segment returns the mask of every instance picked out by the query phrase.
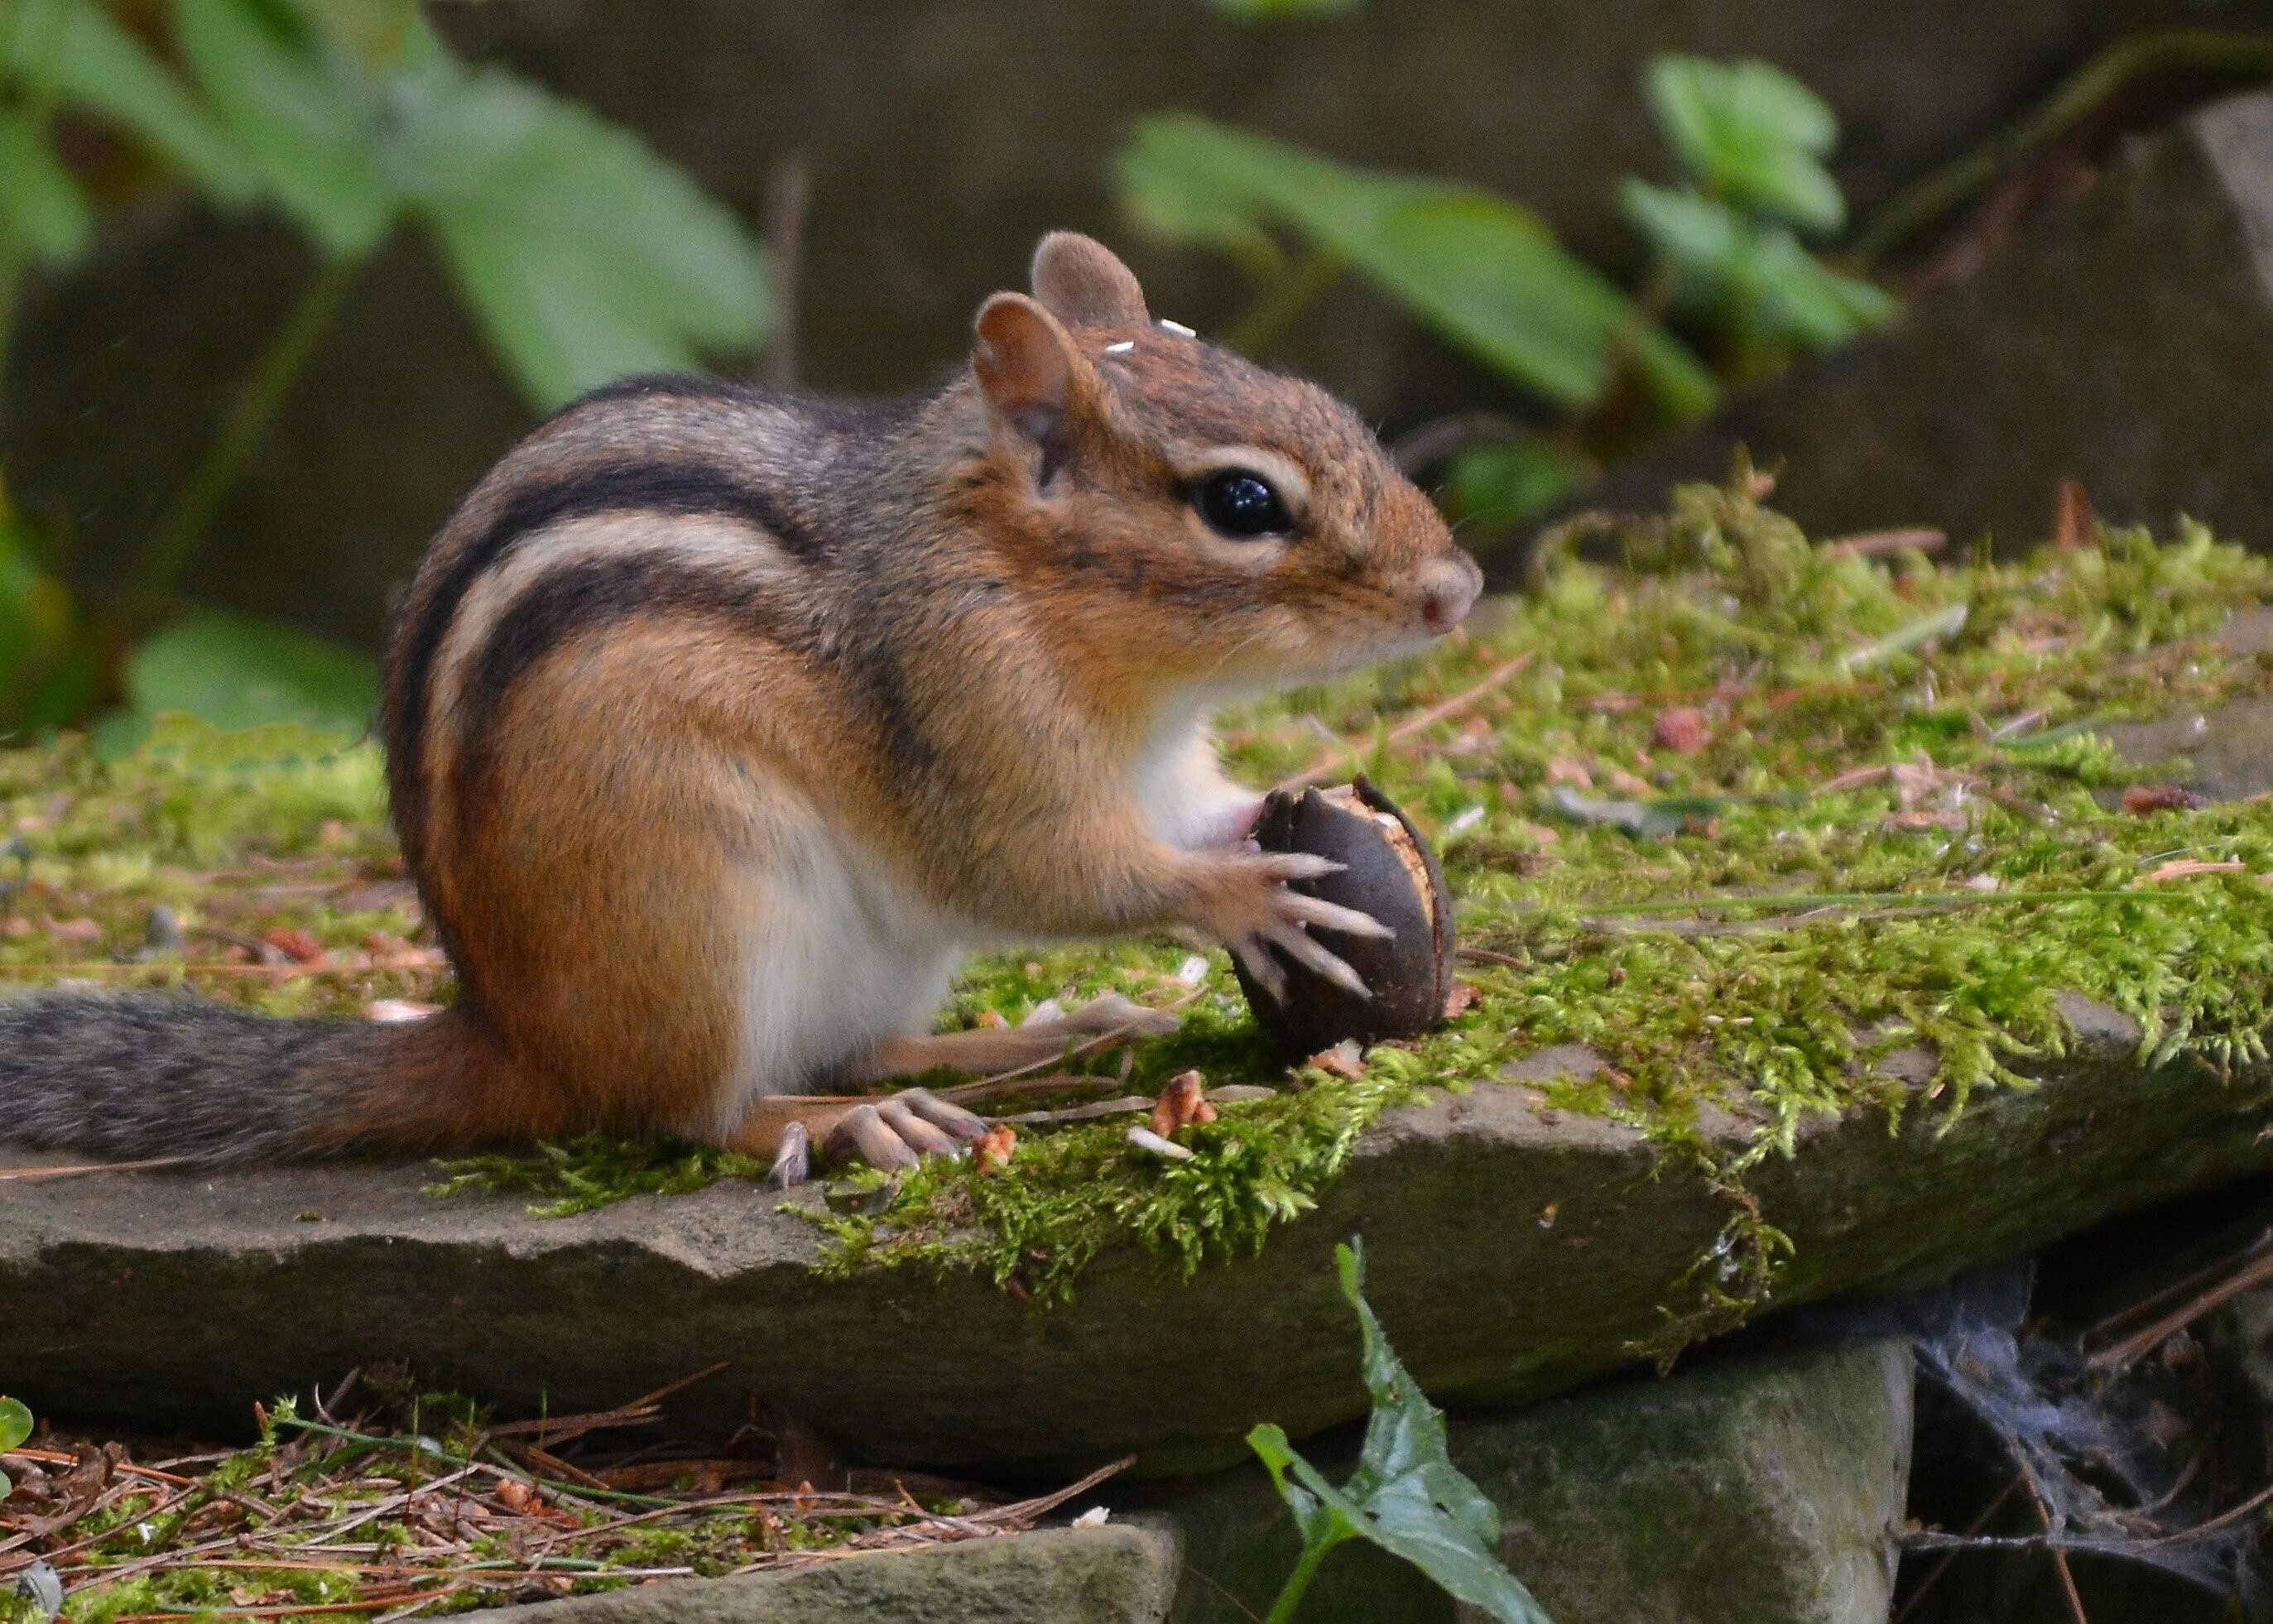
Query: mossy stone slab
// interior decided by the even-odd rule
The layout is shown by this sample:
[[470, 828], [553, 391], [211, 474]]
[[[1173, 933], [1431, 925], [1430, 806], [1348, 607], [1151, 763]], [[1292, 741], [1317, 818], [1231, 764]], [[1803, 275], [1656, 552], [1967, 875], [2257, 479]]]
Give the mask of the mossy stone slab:
[[[1551, 1111], [1523, 1078], [1590, 1063], [1574, 1049], [1514, 1067], [1517, 1077], [1388, 1113], [1312, 1214], [1281, 1227], [1262, 1254], [1203, 1269], [1187, 1283], [1133, 1250], [1101, 1258], [1071, 1306], [1042, 1310], [974, 1279], [883, 1270], [835, 1282], [815, 1275], [821, 1239], [769, 1193], [736, 1183], [544, 1221], [509, 1196], [429, 1197], [420, 1164], [250, 1170], [224, 1175], [111, 1174], [0, 1186], [0, 1373], [41, 1412], [187, 1427], [242, 1426], [251, 1396], [293, 1391], [377, 1359], [407, 1359], [426, 1382], [479, 1392], [511, 1412], [600, 1408], [724, 1359], [730, 1367], [683, 1396], [686, 1420], [731, 1429], [754, 1392], [799, 1414], [855, 1459], [1041, 1477], [1138, 1452], [1148, 1472], [1186, 1473], [1238, 1462], [1250, 1426], [1275, 1420], [1299, 1439], [1362, 1413], [1355, 1326], [1335, 1285], [1332, 1246], [1354, 1232], [1367, 1239], [1371, 1297], [1407, 1366], [1441, 1403], [1518, 1403], [1624, 1365], [1697, 1290], [1688, 1276], [1731, 1213], [1702, 1178], [1611, 1121]], [[1896, 1134], [1876, 1111], [1821, 1120], [1750, 1176], [1752, 1192], [1797, 1246], [1774, 1306], [1862, 1287], [1918, 1284], [2154, 1201], [2272, 1165], [2273, 1077], [2136, 1063], [2138, 1029], [2117, 1012], [2071, 999], [2077, 1042], [2031, 1086], [1982, 1093], [1954, 1124], [1916, 1111]]]
[[1179, 1568], [1175, 1538], [1165, 1525], [1157, 1523], [1039, 1530], [1011, 1538], [983, 1538], [909, 1552], [866, 1553], [786, 1571], [716, 1579], [668, 1581], [590, 1597], [513, 1607], [484, 1615], [499, 1624], [1159, 1624], [1167, 1618]]

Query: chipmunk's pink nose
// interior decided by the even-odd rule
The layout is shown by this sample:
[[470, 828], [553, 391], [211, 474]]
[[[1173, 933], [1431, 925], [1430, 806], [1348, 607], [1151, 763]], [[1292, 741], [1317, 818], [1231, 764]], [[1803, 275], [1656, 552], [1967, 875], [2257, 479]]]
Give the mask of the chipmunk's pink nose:
[[1420, 584], [1420, 602], [1422, 619], [1429, 632], [1442, 634], [1459, 624], [1467, 615], [1481, 592], [1482, 582], [1481, 568], [1465, 552], [1458, 552], [1426, 565]]

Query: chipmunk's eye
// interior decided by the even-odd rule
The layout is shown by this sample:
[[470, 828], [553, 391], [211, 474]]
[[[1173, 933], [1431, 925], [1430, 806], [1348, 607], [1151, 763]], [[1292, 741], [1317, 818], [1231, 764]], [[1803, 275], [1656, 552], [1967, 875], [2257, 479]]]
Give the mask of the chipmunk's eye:
[[1250, 539], [1285, 532], [1292, 528], [1292, 520], [1283, 499], [1273, 485], [1262, 475], [1242, 468], [1226, 468], [1207, 475], [1197, 486], [1193, 498], [1195, 506], [1211, 528], [1229, 539]]

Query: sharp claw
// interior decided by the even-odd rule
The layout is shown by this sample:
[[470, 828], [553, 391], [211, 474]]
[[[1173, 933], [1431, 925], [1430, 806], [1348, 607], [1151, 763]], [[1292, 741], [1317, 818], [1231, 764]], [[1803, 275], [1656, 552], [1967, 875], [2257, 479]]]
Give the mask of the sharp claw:
[[846, 1112], [829, 1137], [829, 1148], [833, 1156], [858, 1158], [881, 1171], [889, 1171], [914, 1167], [920, 1158], [886, 1122], [875, 1106], [864, 1104]]
[[1311, 879], [1345, 872], [1347, 864], [1315, 854], [1304, 853], [1275, 854], [1270, 860], [1272, 873], [1282, 879]]
[[881, 1103], [876, 1109], [883, 1123], [918, 1156], [954, 1154], [959, 1148], [958, 1141], [917, 1112], [901, 1097], [896, 1096]]
[[791, 1120], [784, 1129], [780, 1143], [764, 1181], [765, 1186], [785, 1189], [806, 1183], [811, 1179], [811, 1145], [809, 1134], [804, 1124]]
[[1248, 939], [1231, 944], [1234, 954], [1250, 977], [1275, 1002], [1284, 1003], [1287, 991], [1286, 975], [1258, 939]]
[[1332, 930], [1343, 934], [1380, 939], [1394, 939], [1394, 930], [1362, 911], [1289, 891], [1278, 900], [1280, 911], [1314, 926]]
[[1299, 927], [1289, 924], [1271, 931], [1270, 939], [1291, 957], [1355, 997], [1370, 999], [1372, 993], [1364, 982], [1347, 963], [1303, 932]]
[[925, 1089], [912, 1088], [902, 1091], [894, 1097], [917, 1117], [959, 1141], [970, 1141], [983, 1138], [989, 1129], [986, 1119], [961, 1106], [941, 1099]]

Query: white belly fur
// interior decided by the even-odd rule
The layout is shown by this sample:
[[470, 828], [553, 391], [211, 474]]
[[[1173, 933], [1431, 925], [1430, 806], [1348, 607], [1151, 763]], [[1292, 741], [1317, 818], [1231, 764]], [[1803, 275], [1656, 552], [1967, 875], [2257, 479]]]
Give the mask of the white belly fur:
[[810, 813], [791, 827], [775, 827], [767, 861], [748, 871], [741, 987], [742, 1051], [736, 1076], [718, 1102], [719, 1120], [696, 1126], [721, 1135], [740, 1122], [754, 1098], [765, 1095], [828, 1091], [839, 1067], [865, 1054], [881, 1038], [926, 1033], [944, 999], [965, 946], [952, 924], [892, 878], [882, 863], [855, 849]]

